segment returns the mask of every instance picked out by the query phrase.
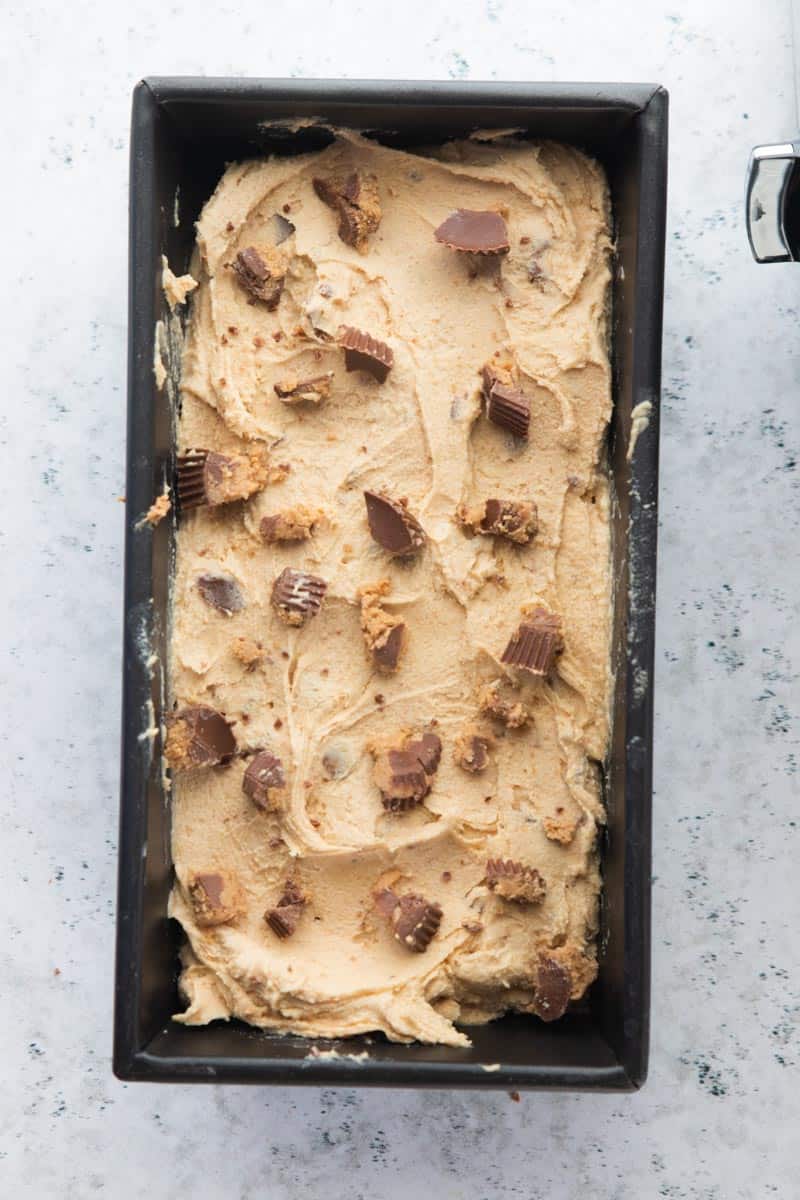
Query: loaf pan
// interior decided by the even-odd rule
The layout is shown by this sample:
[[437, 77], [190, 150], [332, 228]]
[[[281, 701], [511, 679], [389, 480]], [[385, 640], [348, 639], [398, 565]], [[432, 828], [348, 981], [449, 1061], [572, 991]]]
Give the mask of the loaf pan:
[[[661, 328], [667, 161], [667, 95], [661, 87], [635, 84], [438, 83], [150, 78], [138, 84], [133, 97], [131, 157], [128, 439], [122, 764], [114, 1049], [114, 1071], [125, 1080], [473, 1088], [634, 1090], [646, 1076], [649, 1028], [652, 723]], [[235, 1021], [190, 1029], [170, 1020], [183, 1007], [177, 988], [180, 929], [166, 917], [171, 880], [169, 795], [162, 783], [160, 732], [167, 639], [169, 574], [173, 560], [174, 524], [165, 520], [153, 530], [140, 519], [171, 476], [174, 416], [154, 380], [156, 322], [169, 322], [160, 283], [162, 254], [178, 273], [188, 267], [198, 214], [230, 160], [273, 153], [290, 154], [327, 145], [330, 125], [359, 128], [389, 145], [420, 146], [486, 129], [521, 129], [525, 137], [573, 142], [603, 162], [610, 181], [615, 231], [613, 294], [613, 414], [609, 432], [609, 460], [614, 483], [613, 542], [615, 592], [613, 730], [604, 781], [608, 820], [602, 844], [603, 872], [599, 976], [585, 1001], [552, 1025], [513, 1015], [469, 1031], [472, 1048], [392, 1044], [379, 1035], [317, 1042], [256, 1030]]]

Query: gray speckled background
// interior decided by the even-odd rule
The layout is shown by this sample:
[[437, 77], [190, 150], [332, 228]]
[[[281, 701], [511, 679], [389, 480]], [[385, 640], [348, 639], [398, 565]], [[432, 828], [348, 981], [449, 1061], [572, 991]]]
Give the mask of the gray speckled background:
[[[7, 933], [0, 944], [0, 1064], [0, 1196], [216, 1199], [425, 1196], [538, 1200], [729, 1200], [797, 1196], [798, 1065], [800, 1061], [800, 891], [797, 887], [799, 746], [800, 268], [755, 266], [749, 259], [742, 221], [743, 171], [751, 144], [795, 133], [787, 0], [744, 6], [720, 0], [668, 5], [640, 0], [459, 0], [408, 0], [403, 4], [308, 0], [271, 6], [262, 0], [61, 4], [6, 4], [0, 17], [0, 93], [3, 137], [2, 446], [0, 525], [8, 634], [3, 664], [2, 907]], [[145, 73], [560, 79], [648, 79], [671, 90], [671, 195], [667, 266], [657, 686], [653, 1051], [649, 1084], [633, 1097], [507, 1095], [123, 1086], [110, 1076], [121, 596], [127, 155], [130, 88]]]

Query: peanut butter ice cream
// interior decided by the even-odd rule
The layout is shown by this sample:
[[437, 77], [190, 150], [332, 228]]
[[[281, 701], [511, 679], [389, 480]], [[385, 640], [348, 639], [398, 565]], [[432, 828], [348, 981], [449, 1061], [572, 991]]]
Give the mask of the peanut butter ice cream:
[[382, 1031], [392, 1040], [467, 1045], [469, 1027], [515, 1009], [552, 1021], [595, 978], [598, 893], [597, 827], [603, 820], [599, 769], [608, 740], [610, 603], [609, 487], [603, 448], [611, 404], [607, 336], [609, 213], [606, 181], [598, 165], [570, 146], [505, 141], [451, 144], [424, 156], [391, 149], [344, 132], [322, 153], [232, 165], [198, 221], [191, 316], [183, 362], [176, 499], [179, 517], [171, 647], [171, 699], [166, 752], [172, 775], [174, 886], [170, 910], [186, 931], [181, 987], [188, 1007], [175, 1018], [190, 1025], [233, 1016], [260, 1027], [314, 1037]]

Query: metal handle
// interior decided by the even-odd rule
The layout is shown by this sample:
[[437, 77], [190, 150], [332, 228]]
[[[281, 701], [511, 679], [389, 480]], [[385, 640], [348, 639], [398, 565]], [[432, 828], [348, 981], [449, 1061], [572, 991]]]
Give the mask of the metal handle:
[[748, 170], [746, 206], [747, 230], [753, 256], [760, 263], [800, 261], [800, 143], [783, 143], [759, 146], [752, 151]]

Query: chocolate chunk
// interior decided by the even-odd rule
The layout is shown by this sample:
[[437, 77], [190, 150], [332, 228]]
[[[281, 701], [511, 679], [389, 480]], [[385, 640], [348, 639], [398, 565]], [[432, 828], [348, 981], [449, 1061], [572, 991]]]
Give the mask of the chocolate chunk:
[[245, 771], [242, 783], [243, 790], [256, 806], [265, 812], [278, 810], [286, 793], [286, 779], [281, 760], [269, 751], [262, 751], [256, 755]]
[[527, 439], [529, 435], [530, 417], [530, 401], [521, 391], [500, 383], [494, 383], [490, 391], [486, 408], [486, 415], [491, 422], [505, 429], [518, 438]]
[[299, 505], [294, 508], [275, 514], [263, 517], [259, 526], [260, 535], [265, 542], [272, 544], [282, 542], [294, 542], [306, 540], [312, 536], [315, 525], [321, 515], [319, 510], [312, 510], [303, 505]]
[[356, 171], [345, 176], [325, 179], [316, 176], [312, 181], [315, 191], [321, 200], [338, 214], [339, 219], [338, 234], [343, 242], [361, 251], [365, 250], [369, 237], [378, 227], [382, 214], [376, 180], [371, 176], [362, 176]]
[[233, 268], [242, 287], [255, 299], [264, 303], [269, 310], [275, 309], [279, 302], [285, 281], [286, 265], [282, 254], [271, 247], [258, 247], [250, 246], [237, 253]]
[[276, 246], [281, 244], [289, 238], [295, 231], [295, 225], [282, 214], [275, 212], [271, 218], [271, 222]]
[[180, 710], [168, 718], [168, 729], [165, 754], [170, 766], [176, 769], [188, 770], [201, 767], [222, 765], [230, 761], [236, 751], [236, 741], [230, 724], [221, 712], [206, 706], [192, 706]]
[[268, 463], [262, 450], [245, 455], [224, 455], [214, 451], [195, 450], [176, 458], [176, 489], [180, 508], [184, 510], [202, 505], [214, 506], [247, 498], [266, 484], [268, 476]]
[[488, 888], [506, 900], [532, 904], [540, 903], [546, 896], [546, 883], [536, 868], [511, 860], [498, 859], [488, 859], [486, 870], [486, 883]]
[[407, 742], [405, 748], [410, 753], [416, 756], [428, 776], [436, 774], [441, 760], [442, 744], [438, 736], [429, 732], [424, 732], [421, 737]]
[[486, 255], [500, 255], [508, 253], [510, 246], [505, 222], [500, 214], [495, 212], [459, 209], [450, 215], [436, 230], [434, 235], [436, 240], [457, 251]]
[[364, 491], [369, 528], [373, 539], [393, 557], [404, 557], [415, 554], [424, 544], [425, 534], [416, 518], [409, 512], [405, 499], [393, 500], [387, 494]]
[[188, 892], [197, 924], [202, 927], [211, 927], [231, 922], [243, 914], [243, 906], [241, 892], [235, 884], [222, 873], [194, 873], [188, 884]]
[[285, 883], [283, 893], [276, 906], [266, 911], [264, 915], [265, 921], [276, 935], [281, 939], [285, 939], [289, 937], [295, 932], [308, 899], [300, 887], [293, 880], [289, 880]]
[[396, 671], [404, 642], [406, 626], [401, 622], [388, 630], [382, 640], [378, 640], [372, 647], [373, 664], [381, 673], [388, 674]]
[[559, 617], [543, 608], [536, 608], [521, 624], [510, 640], [501, 658], [501, 662], [528, 672], [536, 676], [546, 677], [551, 671], [558, 656], [563, 652], [564, 644], [561, 632], [561, 622]]
[[436, 903], [431, 903], [418, 894], [407, 894], [398, 898], [391, 915], [391, 924], [394, 937], [407, 948], [418, 953], [424, 952], [439, 929], [443, 913], [441, 907]]
[[359, 370], [369, 373], [380, 383], [384, 383], [394, 363], [393, 352], [389, 346], [366, 333], [349, 326], [342, 326], [339, 331], [338, 343], [345, 350], [345, 367], [348, 372]]
[[490, 536], [500, 536], [520, 545], [530, 543], [538, 529], [538, 516], [536, 506], [533, 502], [502, 500], [491, 498], [473, 508], [462, 504], [457, 511], [457, 516], [460, 522], [474, 533]]
[[299, 380], [294, 377], [287, 377], [274, 385], [274, 391], [281, 401], [288, 405], [292, 405], [304, 402], [311, 403], [316, 405], [329, 398], [334, 373], [330, 371], [304, 380]]
[[533, 1010], [541, 1019], [547, 1022], [557, 1019], [563, 1015], [569, 1003], [572, 985], [571, 977], [567, 968], [554, 959], [545, 957], [541, 959], [538, 967], [536, 989], [533, 1004]]
[[245, 599], [237, 582], [231, 575], [219, 575], [203, 574], [197, 578], [197, 588], [205, 602], [220, 612], [228, 616], [241, 611], [245, 608]]
[[473, 728], [469, 728], [456, 739], [454, 756], [457, 765], [467, 772], [473, 774], [481, 773], [489, 763], [489, 751], [493, 742], [488, 735], [476, 732]]
[[538, 260], [537, 255], [533, 255], [529, 261], [527, 269], [528, 280], [533, 283], [542, 284], [547, 278], [546, 273]]
[[272, 604], [278, 614], [285, 623], [295, 626], [300, 626], [304, 624], [319, 611], [327, 589], [326, 580], [301, 570], [286, 567], [273, 583], [271, 599]]

